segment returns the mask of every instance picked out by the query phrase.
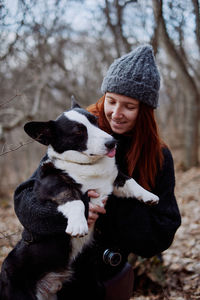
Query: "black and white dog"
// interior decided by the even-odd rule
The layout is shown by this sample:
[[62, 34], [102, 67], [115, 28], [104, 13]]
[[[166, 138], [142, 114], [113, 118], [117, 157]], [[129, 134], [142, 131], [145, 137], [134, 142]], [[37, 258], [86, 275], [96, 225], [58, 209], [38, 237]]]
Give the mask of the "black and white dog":
[[85, 207], [81, 197], [90, 189], [96, 190], [99, 194], [99, 198], [89, 199], [96, 204], [102, 206], [102, 200], [111, 193], [120, 197], [133, 197], [148, 204], [157, 204], [159, 200], [157, 196], [145, 190], [132, 179], [120, 173], [115, 163], [116, 140], [110, 135], [98, 128], [96, 117], [82, 108], [73, 101], [72, 108], [65, 112], [54, 121], [42, 122], [30, 122], [25, 125], [25, 130], [27, 134], [40, 143], [48, 146], [47, 158], [40, 166], [40, 177], [35, 187], [42, 206], [47, 201], [55, 201], [58, 211], [67, 218], [66, 237], [46, 237], [38, 242], [27, 245], [22, 239], [5, 259], [2, 267], [0, 281], [0, 300], [55, 300], [57, 291], [62, 288], [62, 283], [70, 279], [73, 273], [71, 265], [76, 256], [92, 241], [93, 228], [88, 229], [87, 221], [85, 217]]

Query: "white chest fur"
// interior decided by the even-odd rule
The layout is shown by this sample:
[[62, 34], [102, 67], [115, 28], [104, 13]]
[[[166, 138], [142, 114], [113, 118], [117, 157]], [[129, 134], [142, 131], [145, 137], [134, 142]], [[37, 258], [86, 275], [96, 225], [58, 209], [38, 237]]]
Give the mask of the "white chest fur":
[[54, 163], [56, 168], [60, 169], [67, 173], [71, 177], [78, 183], [82, 185], [81, 190], [84, 193], [91, 189], [96, 191], [100, 194], [100, 198], [91, 199], [95, 204], [102, 205], [102, 200], [113, 191], [113, 184], [118, 172], [115, 163], [115, 158], [104, 157], [92, 164], [77, 164], [69, 161], [57, 160]]
[[[57, 159], [54, 162], [55, 167], [62, 170], [70, 176], [73, 180], [81, 185], [81, 189], [82, 193], [86, 193], [88, 190], [92, 189], [98, 192], [100, 196], [97, 198], [91, 198], [90, 201], [97, 205], [102, 206], [103, 205], [102, 201], [113, 191], [113, 185], [114, 181], [117, 176], [118, 172], [117, 168], [115, 164], [115, 158], [104, 157], [91, 164], [86, 164], [76, 163], [68, 161]], [[66, 230], [67, 233], [73, 236], [71, 240], [72, 244], [72, 251], [70, 259], [72, 262], [80, 251], [81, 252], [84, 246], [92, 242], [93, 236], [93, 228], [90, 228], [88, 234], [82, 237], [75, 237], [76, 234], [72, 232], [76, 228], [76, 224], [80, 223], [85, 226], [88, 225], [83, 223], [85, 222], [87, 223], [84, 217], [84, 213], [78, 214], [78, 209], [74, 206], [79, 204], [79, 206], [83, 205], [82, 201], [77, 201], [77, 198], [75, 202], [65, 203], [62, 207], [58, 208], [68, 219], [68, 226]], [[80, 220], [72, 220], [76, 217]], [[70, 227], [72, 224], [72, 231], [71, 231]]]

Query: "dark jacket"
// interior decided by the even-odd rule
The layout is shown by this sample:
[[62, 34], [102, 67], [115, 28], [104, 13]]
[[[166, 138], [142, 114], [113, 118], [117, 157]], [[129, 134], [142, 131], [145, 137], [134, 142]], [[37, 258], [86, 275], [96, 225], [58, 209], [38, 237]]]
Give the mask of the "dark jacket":
[[[78, 275], [79, 281], [68, 283], [60, 294], [59, 299], [66, 299], [66, 295], [70, 294], [70, 289], [73, 296], [75, 300], [74, 290], [77, 294], [77, 298], [84, 295], [84, 288], [89, 284], [91, 289], [91, 283], [98, 278], [99, 282], [111, 276], [119, 270], [127, 259], [127, 255], [132, 252], [143, 257], [150, 257], [162, 252], [170, 246], [173, 240], [176, 230], [181, 225], [181, 220], [174, 193], [175, 180], [173, 160], [170, 152], [168, 148], [163, 148], [164, 159], [164, 163], [157, 175], [155, 187], [152, 192], [159, 196], [160, 200], [158, 205], [154, 206], [149, 206], [142, 203], [135, 199], [121, 199], [111, 196], [107, 202], [105, 215], [100, 215], [95, 225], [95, 242], [78, 257], [74, 265]], [[44, 202], [42, 207], [33, 191], [34, 185], [38, 177], [38, 170], [37, 170], [27, 181], [23, 183], [16, 189], [14, 198], [15, 202], [15, 210], [18, 217], [24, 228], [23, 237], [27, 240], [36, 240], [42, 238], [46, 235], [54, 235], [64, 232], [67, 224], [66, 220], [62, 214], [57, 211], [56, 204], [49, 201]], [[105, 249], [109, 249], [113, 251], [117, 251], [121, 253], [123, 258], [121, 264], [117, 267], [112, 267], [103, 262], [102, 256]], [[119, 146], [117, 157], [118, 164], [123, 168], [124, 164], [123, 157], [125, 156]], [[86, 208], [88, 207], [87, 196], [84, 197]], [[87, 290], [87, 298], [89, 299]], [[98, 290], [101, 291], [101, 286]]]

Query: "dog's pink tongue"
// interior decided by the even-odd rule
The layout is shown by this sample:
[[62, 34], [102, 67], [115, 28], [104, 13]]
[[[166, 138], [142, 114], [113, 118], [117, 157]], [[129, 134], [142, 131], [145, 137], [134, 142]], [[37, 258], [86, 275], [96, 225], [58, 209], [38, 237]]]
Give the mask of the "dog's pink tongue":
[[107, 154], [107, 156], [112, 158], [113, 157], [114, 157], [116, 153], [116, 149], [114, 148], [110, 150]]

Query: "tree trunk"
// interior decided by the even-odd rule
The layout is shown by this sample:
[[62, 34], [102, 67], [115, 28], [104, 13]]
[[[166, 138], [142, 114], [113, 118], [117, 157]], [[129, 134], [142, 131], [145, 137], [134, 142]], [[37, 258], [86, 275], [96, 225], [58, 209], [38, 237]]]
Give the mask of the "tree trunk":
[[[198, 165], [198, 140], [199, 132], [198, 134], [199, 100], [198, 102], [199, 97], [198, 90], [195, 83], [193, 79], [190, 75], [188, 71], [185, 63], [180, 55], [177, 51], [175, 46], [173, 42], [170, 38], [167, 31], [165, 21], [162, 12], [162, 0], [152, 0], [155, 20], [157, 27], [157, 32], [156, 37], [168, 56], [170, 62], [182, 84], [183, 90], [186, 100], [186, 115], [184, 127], [185, 132], [184, 145], [184, 165], [186, 169]], [[173, 83], [176, 84], [176, 82]], [[176, 101], [176, 99], [173, 100]]]

